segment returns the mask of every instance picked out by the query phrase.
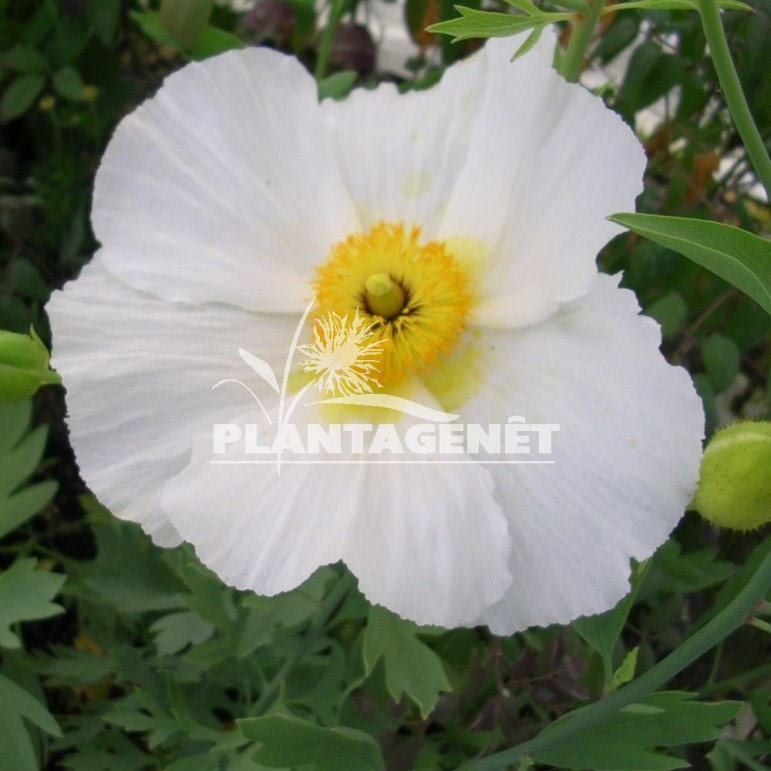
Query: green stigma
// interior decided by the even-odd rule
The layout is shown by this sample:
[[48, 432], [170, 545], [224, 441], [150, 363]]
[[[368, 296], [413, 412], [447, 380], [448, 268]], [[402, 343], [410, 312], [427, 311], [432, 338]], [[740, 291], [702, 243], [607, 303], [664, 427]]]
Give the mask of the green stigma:
[[388, 320], [398, 316], [405, 306], [406, 294], [403, 288], [386, 273], [371, 274], [365, 281], [366, 299], [368, 309], [373, 314]]

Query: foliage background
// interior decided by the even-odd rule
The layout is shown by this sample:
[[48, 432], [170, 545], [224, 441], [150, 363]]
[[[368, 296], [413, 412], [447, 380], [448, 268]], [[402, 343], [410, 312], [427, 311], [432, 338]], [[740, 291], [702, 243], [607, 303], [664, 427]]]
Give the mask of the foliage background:
[[[94, 500], [80, 480], [67, 439], [63, 388], [46, 386], [31, 401], [0, 405], [0, 767], [13, 771], [32, 769], [213, 771], [217, 769], [312, 768], [333, 771], [517, 767], [513, 760], [480, 759], [531, 739], [556, 720], [644, 678], [739, 601], [770, 549], [762, 534], [721, 532], [689, 512], [669, 542], [636, 573], [634, 592], [612, 612], [565, 627], [533, 630], [508, 638], [495, 638], [484, 629], [446, 631], [416, 627], [366, 603], [339, 565], [321, 569], [300, 589], [271, 600], [228, 589], [199, 564], [190, 549], [158, 550], [135, 526], [117, 521]], [[322, 96], [342, 97], [351, 89], [394, 79], [403, 90], [429, 87], [452, 61], [476, 49], [478, 40], [457, 44], [422, 30], [457, 14], [446, 0], [412, 0], [389, 10], [412, 47], [403, 56], [376, 21], [388, 8], [347, 0], [322, 9], [309, 0], [262, 0], [250, 11], [219, 5], [192, 30], [159, 16], [157, 3], [114, 0], [0, 0], [0, 329], [26, 333], [32, 325], [48, 345], [51, 337], [43, 307], [51, 291], [76, 276], [97, 247], [88, 223], [92, 178], [115, 123], [187, 61], [243, 45], [265, 44], [295, 53], [319, 77]], [[614, 12], [603, 19], [585, 67], [619, 72], [599, 89], [610, 106], [641, 130], [641, 111], [658, 102], [661, 123], [643, 136], [650, 163], [638, 211], [717, 220], [763, 235], [771, 227], [767, 208], [751, 195], [751, 171], [719, 92], [697, 12], [649, 10]], [[761, 769], [771, 755], [767, 605], [759, 605], [739, 629], [667, 679], [667, 690], [645, 695], [563, 743], [535, 749], [528, 757], [540, 767], [603, 769]], [[769, 316], [739, 290], [665, 248], [630, 234], [616, 239], [600, 254], [600, 265], [637, 292], [645, 312], [662, 323], [664, 355], [689, 369], [706, 406], [708, 431], [741, 417], [769, 417]], [[771, 137], [771, 0], [752, 0], [753, 13], [730, 11], [723, 16], [733, 56], [761, 135]], [[573, 10], [577, 2], [537, 2], [540, 10]], [[398, 73], [384, 70], [387, 61], [410, 58]], [[614, 69], [618, 56], [629, 59], [626, 68]]]

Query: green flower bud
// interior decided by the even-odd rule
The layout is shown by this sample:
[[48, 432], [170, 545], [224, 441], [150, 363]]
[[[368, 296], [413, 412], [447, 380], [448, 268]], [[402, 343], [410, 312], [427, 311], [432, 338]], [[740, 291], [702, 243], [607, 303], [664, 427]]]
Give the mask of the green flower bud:
[[59, 375], [49, 369], [49, 352], [32, 327], [29, 336], [7, 331], [0, 331], [0, 402], [16, 402], [27, 398], [36, 392], [43, 384], [57, 384], [61, 382]]
[[699, 485], [692, 505], [709, 521], [719, 526], [737, 530], [751, 530], [771, 521], [771, 423], [747, 421], [732, 425], [717, 432], [707, 446], [702, 459]]
[[208, 23], [213, 5], [213, 0], [161, 0], [160, 9], [160, 19], [164, 27], [179, 45], [184, 49], [190, 48], [196, 41]]

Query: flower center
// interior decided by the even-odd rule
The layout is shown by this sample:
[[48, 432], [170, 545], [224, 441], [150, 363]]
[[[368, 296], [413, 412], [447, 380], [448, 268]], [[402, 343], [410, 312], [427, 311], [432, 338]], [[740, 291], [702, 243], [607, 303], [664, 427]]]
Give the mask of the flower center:
[[358, 311], [372, 330], [372, 340], [383, 340], [378, 380], [381, 385], [393, 383], [411, 373], [427, 375], [440, 358], [452, 351], [466, 327], [471, 299], [468, 277], [443, 242], [436, 241], [420, 244], [420, 228], [380, 222], [367, 233], [354, 234], [333, 246], [328, 261], [317, 269], [316, 290], [318, 318], [330, 312], [351, 317]]

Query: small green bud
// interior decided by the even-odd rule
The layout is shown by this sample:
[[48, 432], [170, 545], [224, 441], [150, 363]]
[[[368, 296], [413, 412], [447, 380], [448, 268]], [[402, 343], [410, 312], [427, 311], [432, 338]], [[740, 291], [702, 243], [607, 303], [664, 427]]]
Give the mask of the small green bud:
[[43, 384], [59, 384], [61, 380], [58, 374], [49, 369], [49, 352], [32, 327], [29, 336], [7, 331], [0, 331], [0, 402], [16, 402], [27, 398], [36, 392]]
[[184, 49], [190, 48], [197, 40], [208, 23], [213, 5], [213, 0], [161, 0], [160, 9], [160, 20], [164, 27], [179, 45]]
[[702, 459], [699, 485], [692, 505], [709, 521], [719, 526], [737, 530], [748, 530], [757, 528], [771, 520], [771, 423], [747, 421], [732, 425], [717, 432], [707, 446]]

